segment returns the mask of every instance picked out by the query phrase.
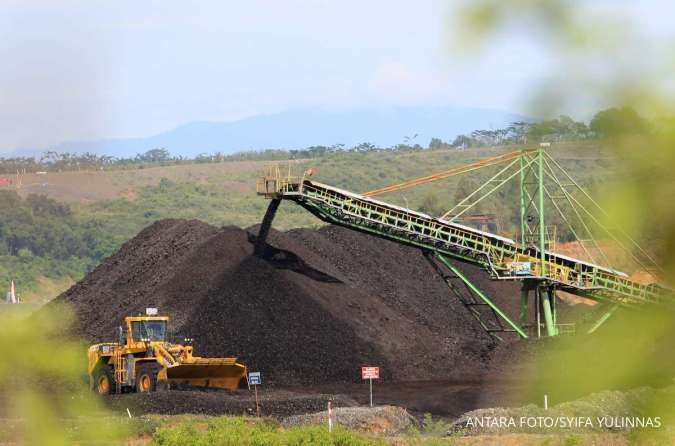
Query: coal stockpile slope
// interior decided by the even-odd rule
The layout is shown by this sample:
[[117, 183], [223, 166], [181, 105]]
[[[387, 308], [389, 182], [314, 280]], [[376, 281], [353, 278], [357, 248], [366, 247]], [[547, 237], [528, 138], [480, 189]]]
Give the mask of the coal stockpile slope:
[[[286, 232], [271, 231], [266, 259], [255, 257], [251, 240], [257, 229], [246, 231], [236, 227], [215, 228], [199, 221], [163, 220], [148, 227], [57, 300], [71, 305], [76, 315], [75, 332], [89, 342], [114, 340], [115, 330], [125, 316], [144, 312], [145, 307], [157, 307], [172, 318], [171, 324], [178, 333], [194, 338], [196, 354], [207, 356], [237, 356], [252, 369], [262, 371], [267, 381], [278, 385], [357, 381], [360, 365], [381, 365], [385, 380], [468, 379], [486, 370], [495, 343], [457, 300], [451, 296], [443, 280], [416, 249], [330, 225], [319, 230], [299, 229]], [[463, 265], [464, 271], [497, 300], [507, 304], [507, 311], [515, 313], [518, 291], [516, 284], [490, 281], [480, 269]]]

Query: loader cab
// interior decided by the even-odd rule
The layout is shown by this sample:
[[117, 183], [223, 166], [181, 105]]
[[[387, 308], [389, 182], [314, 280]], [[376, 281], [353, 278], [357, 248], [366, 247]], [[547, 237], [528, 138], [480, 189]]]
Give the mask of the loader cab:
[[165, 316], [134, 316], [125, 318], [127, 330], [126, 342], [129, 346], [144, 342], [165, 342], [167, 334], [167, 327], [169, 318]]

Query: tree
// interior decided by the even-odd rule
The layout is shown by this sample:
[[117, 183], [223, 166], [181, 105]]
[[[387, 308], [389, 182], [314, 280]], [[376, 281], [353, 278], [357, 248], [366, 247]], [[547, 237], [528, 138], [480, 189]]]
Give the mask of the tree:
[[463, 149], [477, 145], [479, 145], [477, 141], [473, 138], [469, 136], [465, 135], [458, 135], [453, 141], [451, 145], [456, 148]]
[[441, 139], [439, 138], [432, 138], [428, 146], [429, 149], [448, 149], [452, 147], [452, 145], [447, 143]]
[[166, 149], [162, 147], [149, 150], [142, 154], [138, 154], [136, 157], [136, 161], [148, 162], [150, 163], [167, 161], [171, 159], [170, 152]]
[[364, 142], [354, 147], [353, 150], [357, 152], [367, 152], [376, 150], [376, 146], [373, 144], [368, 142]]
[[640, 116], [635, 110], [629, 107], [623, 107], [619, 108], [611, 108], [597, 112], [590, 122], [590, 129], [600, 137], [609, 138], [634, 134], [645, 134], [648, 130], [648, 125], [645, 119]]

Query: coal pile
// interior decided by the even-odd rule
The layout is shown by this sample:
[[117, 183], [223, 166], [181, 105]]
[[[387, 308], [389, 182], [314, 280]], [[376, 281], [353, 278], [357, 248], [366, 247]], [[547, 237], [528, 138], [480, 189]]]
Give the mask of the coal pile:
[[[266, 259], [254, 256], [252, 240], [258, 228], [246, 230], [234, 227], [217, 228], [195, 220], [162, 220], [146, 228], [81, 281], [56, 299], [72, 306], [77, 320], [73, 332], [88, 342], [114, 340], [117, 327], [125, 316], [143, 313], [146, 307], [157, 307], [172, 318], [170, 323], [178, 334], [194, 338], [196, 354], [204, 356], [236, 356], [252, 370], [261, 370], [265, 384], [286, 385], [360, 381], [359, 370], [362, 365], [380, 365], [384, 380], [468, 379], [487, 371], [496, 344], [447, 287], [419, 250], [338, 227], [328, 226], [318, 230], [302, 229], [269, 233]], [[511, 314], [516, 315], [519, 289], [516, 283], [491, 281], [483, 271], [471, 266], [459, 265], [466, 274]]]

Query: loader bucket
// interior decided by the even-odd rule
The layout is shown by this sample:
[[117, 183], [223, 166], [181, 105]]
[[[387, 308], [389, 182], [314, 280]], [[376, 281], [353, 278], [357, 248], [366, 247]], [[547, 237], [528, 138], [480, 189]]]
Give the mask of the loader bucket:
[[167, 369], [167, 378], [170, 384], [187, 385], [196, 387], [221, 388], [232, 390], [238, 389], [247, 376], [246, 366], [236, 362], [236, 358], [205, 358], [193, 357], [190, 362], [184, 362], [176, 366]]

